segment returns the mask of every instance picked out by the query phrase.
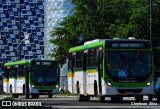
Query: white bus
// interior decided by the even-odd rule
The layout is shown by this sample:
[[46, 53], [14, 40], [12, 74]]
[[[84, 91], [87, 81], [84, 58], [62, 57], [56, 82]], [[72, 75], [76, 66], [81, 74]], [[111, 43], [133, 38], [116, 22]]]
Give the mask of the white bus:
[[99, 102], [103, 102], [105, 99], [105, 97], [111, 97], [112, 102], [122, 101], [125, 96], [127, 97], [134, 96], [137, 101], [143, 101], [143, 95], [148, 95], [151, 102], [154, 91], [154, 71], [153, 60], [152, 49], [148, 40], [130, 38], [130, 39], [104, 39], [95, 40], [87, 42], [80, 46], [74, 47], [69, 50], [69, 54], [68, 77], [68, 90], [72, 93], [77, 94], [78, 99], [79, 101], [90, 100], [90, 96], [96, 96]]

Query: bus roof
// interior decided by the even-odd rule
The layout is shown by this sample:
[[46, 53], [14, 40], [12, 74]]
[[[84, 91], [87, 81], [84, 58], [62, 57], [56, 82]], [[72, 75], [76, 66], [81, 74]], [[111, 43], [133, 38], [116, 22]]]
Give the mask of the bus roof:
[[32, 59], [30, 60], [23, 60], [12, 62], [5, 63], [4, 66], [8, 66], [19, 65], [27, 64], [31, 64], [31, 61], [44, 61], [57, 62], [53, 60], [46, 60], [36, 59]]
[[74, 47], [69, 49], [69, 52], [73, 52], [78, 50], [82, 50], [93, 47], [99, 46], [105, 44], [105, 40], [102, 40], [88, 44], [85, 44], [80, 46]]
[[21, 61], [9, 62], [4, 64], [4, 66], [11, 66], [16, 65], [29, 64], [31, 63], [31, 60], [19, 60]]
[[83, 43], [85, 44], [80, 46], [74, 47], [69, 49], [69, 52], [74, 52], [80, 50], [84, 50], [85, 49], [94, 47], [99, 46], [105, 44], [105, 42], [149, 42], [149, 40], [141, 39], [97, 39], [94, 41], [93, 39], [90, 43], [89, 41], [85, 43]]

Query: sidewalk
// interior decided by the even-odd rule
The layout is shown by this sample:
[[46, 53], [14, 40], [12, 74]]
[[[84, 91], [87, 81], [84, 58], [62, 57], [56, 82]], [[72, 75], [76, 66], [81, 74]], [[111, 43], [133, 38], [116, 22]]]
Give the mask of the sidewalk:
[[[53, 94], [52, 98], [74, 98], [78, 96], [75, 96], [71, 95], [73, 96], [65, 95]], [[2, 100], [7, 97], [10, 97], [10, 95], [0, 95], [0, 100]], [[46, 97], [48, 97], [48, 95], [40, 95], [41, 98]], [[23, 97], [24, 99], [25, 95], [21, 95], [17, 98], [22, 98]]]

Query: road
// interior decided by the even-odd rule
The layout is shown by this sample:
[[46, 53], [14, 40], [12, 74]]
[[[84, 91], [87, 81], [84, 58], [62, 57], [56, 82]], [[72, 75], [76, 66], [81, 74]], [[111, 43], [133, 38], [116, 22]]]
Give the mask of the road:
[[103, 103], [98, 103], [96, 97], [91, 97], [91, 100], [87, 102], [78, 102], [76, 97], [72, 97], [62, 96], [58, 97], [54, 96], [53, 98], [49, 98], [45, 97], [44, 96], [36, 99], [25, 99], [25, 97], [24, 96], [20, 96], [20, 97], [15, 99], [15, 102], [24, 102], [22, 103], [29, 102], [36, 102], [41, 103], [42, 106], [48, 108], [79, 108], [113, 108], [132, 108], [136, 109], [141, 108], [141, 109], [148, 108], [160, 109], [160, 103], [157, 103], [156, 99], [153, 99], [153, 102], [148, 102], [148, 98], [146, 97], [144, 97], [144, 101], [140, 103], [141, 102], [135, 102], [135, 99], [132, 97], [124, 97], [122, 102], [118, 103], [113, 103], [111, 102], [109, 97], [106, 97], [105, 102]]

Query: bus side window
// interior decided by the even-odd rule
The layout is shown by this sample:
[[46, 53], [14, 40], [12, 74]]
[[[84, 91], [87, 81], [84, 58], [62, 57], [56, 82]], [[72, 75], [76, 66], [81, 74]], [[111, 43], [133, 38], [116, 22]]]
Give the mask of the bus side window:
[[9, 77], [15, 77], [15, 74], [14, 69], [15, 71], [14, 67], [15, 66], [11, 66], [10, 70]]
[[17, 78], [18, 69], [19, 68], [15, 67], [15, 78]]
[[26, 70], [25, 71], [25, 66], [23, 65], [19, 65], [18, 76], [25, 76]]
[[78, 69], [82, 69], [83, 67], [83, 51], [78, 51], [76, 54], [76, 68]]
[[11, 67], [7, 67], [7, 69], [6, 73], [7, 73], [6, 77], [9, 78], [10, 68]]
[[7, 75], [8, 72], [6, 71], [8, 70], [7, 67], [5, 67], [4, 72], [4, 78], [7, 78], [8, 73]]
[[97, 59], [96, 55], [97, 53], [96, 52], [96, 48], [93, 48], [89, 50], [88, 66], [91, 67], [97, 67], [98, 63], [97, 65], [96, 59]]

